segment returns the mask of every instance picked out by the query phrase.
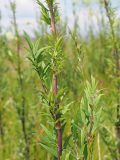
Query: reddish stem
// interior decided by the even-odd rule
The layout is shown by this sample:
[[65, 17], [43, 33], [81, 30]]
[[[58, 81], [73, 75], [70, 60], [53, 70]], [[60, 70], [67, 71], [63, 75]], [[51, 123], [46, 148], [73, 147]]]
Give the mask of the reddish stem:
[[[58, 160], [62, 159], [61, 158], [62, 152], [62, 129], [60, 119], [60, 113], [57, 113], [56, 117], [55, 121], [56, 119], [56, 123], [55, 127], [57, 132], [57, 148]], [[48, 5], [50, 11], [51, 19], [51, 30], [54, 36], [55, 34], [56, 36], [56, 31], [55, 20], [54, 9], [53, 5], [52, 0], [51, 0], [49, 4]], [[55, 98], [58, 92], [58, 81], [57, 77], [56, 68], [54, 68], [52, 80], [52, 87], [54, 96]], [[56, 112], [59, 108], [59, 105], [56, 99], [55, 106], [55, 107]]]

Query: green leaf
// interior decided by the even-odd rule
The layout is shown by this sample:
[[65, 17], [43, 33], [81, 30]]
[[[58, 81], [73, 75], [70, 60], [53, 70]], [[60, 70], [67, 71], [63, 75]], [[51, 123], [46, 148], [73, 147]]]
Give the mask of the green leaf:
[[84, 149], [83, 154], [84, 152], [84, 159], [87, 160], [88, 156], [88, 147], [86, 142]]
[[[38, 64], [40, 62], [44, 60], [42, 59], [45, 59], [45, 50], [47, 53], [47, 50], [51, 47], [47, 46], [46, 47], [40, 48], [40, 49], [36, 51], [35, 57], [37, 61]], [[44, 52], [44, 56], [43, 54]]]
[[29, 36], [26, 32], [24, 32], [24, 36], [31, 50], [32, 52], [33, 50], [33, 44]]
[[44, 144], [40, 143], [40, 144], [45, 150], [46, 148], [46, 152], [47, 151], [56, 157], [57, 157], [56, 149], [55, 149], [51, 147], [49, 147]]
[[93, 127], [92, 132], [93, 134], [95, 132], [98, 127], [100, 127], [101, 123], [100, 121], [102, 112], [102, 108], [100, 108], [100, 109], [96, 114]]
[[70, 150], [69, 152], [65, 154], [65, 160], [70, 160], [70, 152], [71, 154]]
[[72, 136], [74, 141], [78, 141], [79, 138], [78, 133], [78, 129], [77, 125], [76, 125], [74, 120], [72, 120], [71, 127]]
[[72, 136], [72, 135], [67, 136], [69, 137], [65, 137], [63, 148], [64, 149], [66, 149], [69, 143], [69, 141]]
[[41, 0], [37, 0], [38, 5], [45, 10], [49, 11], [48, 10], [40, 1]]
[[51, 20], [49, 16], [49, 10], [39, 1], [41, 0], [37, 0], [37, 2], [41, 8], [41, 15], [42, 13], [41, 19], [49, 25], [51, 24]]
[[41, 126], [44, 130], [47, 135], [50, 139], [55, 139], [55, 137], [42, 123]]
[[38, 50], [39, 50], [40, 40], [41, 39], [37, 39], [33, 46], [33, 50], [34, 56]]
[[75, 102], [71, 102], [66, 105], [63, 106], [65, 107], [61, 107], [62, 113], [63, 114], [64, 114], [70, 110], [70, 108], [69, 107]]
[[61, 50], [61, 49], [63, 45], [63, 36], [59, 37], [59, 38], [56, 43], [55, 46], [56, 44], [56, 48], [58, 51]]
[[50, 20], [49, 15], [47, 11], [42, 9], [41, 11], [42, 15], [41, 19], [49, 25], [51, 24], [51, 18]]

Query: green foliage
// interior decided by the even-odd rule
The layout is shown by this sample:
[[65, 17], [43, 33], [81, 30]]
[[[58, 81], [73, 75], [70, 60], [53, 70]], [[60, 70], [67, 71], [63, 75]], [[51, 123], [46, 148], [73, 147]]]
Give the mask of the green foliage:
[[[94, 143], [98, 128], [100, 128], [101, 124], [101, 115], [102, 109], [100, 106], [100, 99], [102, 95], [100, 92], [100, 90], [97, 90], [97, 84], [94, 78], [92, 76], [91, 78], [91, 83], [87, 82], [86, 85], [85, 94], [83, 98], [81, 100], [80, 108], [76, 116], [77, 117], [72, 120], [71, 126], [71, 130], [74, 143], [77, 147], [79, 158], [85, 157], [84, 158], [85, 160], [89, 159], [90, 160], [93, 153]], [[78, 148], [80, 148], [80, 152], [79, 150]]]
[[103, 127], [100, 132], [101, 132], [102, 139], [106, 145], [108, 150], [109, 150], [110, 155], [108, 156], [111, 157], [113, 158], [111, 159], [117, 159], [116, 144], [115, 136], [113, 134], [107, 127]]
[[33, 44], [29, 37], [25, 32], [25, 37], [30, 49], [28, 50], [29, 54], [28, 59], [31, 61], [34, 68], [38, 74], [43, 84], [43, 86], [45, 90], [49, 87], [49, 89], [51, 84], [50, 79], [51, 75], [50, 73], [55, 71], [59, 74], [63, 66], [63, 59], [64, 59], [62, 50], [63, 46], [63, 38], [62, 36], [57, 38], [56, 37], [56, 41], [52, 36], [49, 36], [49, 43], [48, 45], [41, 48], [40, 49], [39, 44], [40, 40], [39, 39]]
[[16, 10], [16, 5], [15, 1], [12, 2], [11, 0], [10, 3], [11, 10], [15, 12]]
[[[99, 32], [95, 33], [95, 28], [90, 24], [86, 30], [86, 37], [84, 37], [77, 20], [77, 12], [79, 12], [79, 4], [84, 7], [84, 11], [95, 4], [99, 5], [97, 1], [90, 1], [84, 0], [80, 2], [74, 0], [73, 6], [76, 13], [74, 16], [75, 21], [71, 30], [67, 29], [68, 23], [63, 21], [56, 26], [56, 33], [50, 33], [47, 27], [51, 27], [51, 18], [50, 5], [52, 5], [56, 24], [60, 18], [58, 11], [58, 5], [55, 0], [46, 0], [43, 4], [41, 0], [36, 0], [41, 10], [41, 18], [45, 23], [39, 23], [34, 38], [30, 37], [25, 31], [24, 35], [25, 39], [19, 34], [16, 16], [16, 6], [15, 1], [11, 1], [10, 5], [13, 14], [12, 25], [14, 29], [15, 37], [12, 39], [7, 39], [3, 32], [0, 33], [0, 159], [5, 160], [44, 160], [57, 159], [57, 141], [56, 137], [57, 133], [56, 126], [57, 122], [61, 121], [62, 139], [62, 153], [61, 160], [118, 160], [119, 155], [117, 149], [119, 142], [115, 127], [120, 124], [115, 114], [117, 113], [116, 107], [119, 101], [120, 94], [118, 89], [120, 82], [119, 73], [116, 77], [116, 62], [119, 62], [119, 50], [120, 52], [119, 37], [119, 25], [116, 25], [117, 19], [115, 10], [110, 2], [106, 0], [107, 3], [99, 6], [102, 12], [103, 6], [106, 11], [107, 20], [105, 17], [104, 12], [101, 13], [100, 18], [96, 15], [99, 26]], [[53, 72], [57, 75], [58, 80], [57, 89], [57, 94], [53, 94]], [[89, 18], [89, 22], [94, 19], [90, 13]], [[0, 25], [1, 31], [5, 31]], [[115, 57], [117, 52], [118, 54], [118, 58]], [[117, 51], [115, 53], [114, 47]], [[71, 34], [65, 34], [69, 32]], [[26, 55], [26, 49], [28, 53]], [[30, 61], [32, 65], [28, 62]]]
[[55, 133], [51, 133], [42, 123], [41, 126], [45, 133], [44, 136], [41, 136], [41, 141], [40, 145], [44, 148], [47, 149], [45, 150], [49, 152], [55, 157], [57, 157], [56, 146], [56, 138]]
[[54, 1], [55, 0], [49, 0], [51, 1], [47, 0], [46, 1], [47, 8], [42, 2], [41, 4], [40, 0], [37, 0], [37, 2], [41, 9], [41, 20], [43, 20], [47, 25], [51, 25], [50, 11], [49, 11], [48, 7], [50, 6], [54, 6], [54, 12], [55, 20], [56, 22], [60, 20], [59, 14], [58, 11], [57, 6]]

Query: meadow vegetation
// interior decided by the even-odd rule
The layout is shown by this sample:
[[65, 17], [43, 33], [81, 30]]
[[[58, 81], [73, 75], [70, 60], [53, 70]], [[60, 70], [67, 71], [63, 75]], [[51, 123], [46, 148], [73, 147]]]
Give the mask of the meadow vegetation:
[[[13, 38], [9, 39], [3, 31], [2, 25], [0, 24], [0, 160], [120, 160], [120, 43], [120, 30], [120, 26], [119, 17], [116, 13], [116, 11], [109, 0], [100, 0], [95, 2], [91, 1], [71, 1], [74, 20], [73, 27], [69, 27], [69, 23], [67, 19], [62, 19], [61, 13], [59, 5], [60, 1], [54, 0], [45, 0], [44, 2], [40, 0], [35, 1], [40, 11], [40, 17], [37, 21], [39, 27], [33, 30], [34, 37], [30, 36], [27, 32], [23, 31], [23, 34], [20, 34], [16, 16], [17, 6], [15, 1], [9, 0], [9, 8], [11, 12], [11, 23]], [[98, 25], [98, 31], [95, 31], [95, 27], [92, 23], [91, 19], [92, 15], [92, 9], [90, 9], [90, 26], [82, 33], [78, 19], [80, 15], [76, 15], [80, 5], [86, 10], [95, 4], [99, 7], [101, 14], [100, 16], [95, 15]], [[0, 11], [0, 22], [3, 14]]]

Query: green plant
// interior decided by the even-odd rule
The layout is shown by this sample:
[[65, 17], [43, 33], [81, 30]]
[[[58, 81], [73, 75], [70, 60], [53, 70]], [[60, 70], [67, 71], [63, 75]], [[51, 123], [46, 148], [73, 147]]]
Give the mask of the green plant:
[[87, 82], [85, 90], [85, 94], [81, 101], [80, 107], [76, 116], [72, 121], [71, 126], [72, 137], [74, 146], [73, 153], [75, 159], [80, 160], [91, 160], [93, 159], [94, 149], [94, 144], [96, 140], [96, 137], [99, 131], [101, 124], [102, 107], [100, 107], [100, 102], [102, 94], [100, 93], [101, 91], [97, 89], [97, 84], [94, 78], [92, 76], [91, 79], [91, 83]]
[[[56, 23], [59, 19], [58, 11], [57, 10], [57, 6], [53, 0], [46, 0], [46, 3], [47, 7], [38, 0], [37, 2], [39, 5], [41, 9], [42, 19], [45, 23], [51, 27], [51, 30], [52, 34], [48, 36], [48, 45], [42, 48], [39, 48], [39, 39], [33, 44], [28, 36], [25, 32], [25, 36], [27, 41], [29, 45], [29, 50], [30, 54], [29, 59], [32, 63], [40, 78], [42, 86], [41, 97], [42, 101], [45, 105], [49, 106], [49, 111], [54, 121], [54, 126], [56, 131], [57, 151], [57, 156], [58, 160], [60, 160], [62, 155], [62, 122], [61, 118], [62, 112], [61, 113], [62, 108], [60, 108], [60, 102], [64, 93], [64, 90], [58, 89], [58, 76], [60, 73], [62, 69], [63, 61], [63, 50], [62, 52], [63, 44], [63, 36], [62, 36], [57, 32], [56, 27]], [[41, 145], [45, 147], [43, 144]]]
[[114, 86], [116, 90], [115, 92], [116, 98], [116, 104], [117, 102], [116, 109], [116, 118], [115, 123], [116, 131], [116, 135], [118, 143], [118, 158], [119, 160], [120, 152], [120, 68], [119, 59], [120, 61], [119, 54], [119, 48], [117, 39], [115, 31], [115, 13], [114, 9], [112, 9], [110, 2], [108, 0], [104, 0], [104, 4], [107, 16], [109, 21], [110, 29], [110, 41], [112, 48], [111, 47], [112, 51], [114, 60], [113, 64], [114, 64], [113, 66], [114, 70], [113, 77], [115, 78], [113, 78], [115, 82], [115, 86]]
[[[15, 97], [16, 97], [15, 95], [14, 99], [16, 108], [19, 118], [21, 122], [23, 135], [25, 143], [24, 155], [26, 160], [29, 160], [29, 155], [30, 150], [28, 137], [27, 133], [26, 122], [26, 99], [24, 93], [25, 89], [24, 91], [24, 82], [22, 70], [21, 57], [20, 53], [21, 51], [20, 52], [21, 43], [21, 39], [19, 34], [17, 22], [16, 17], [16, 5], [15, 1], [10, 1], [10, 7], [12, 12], [13, 20], [12, 24], [13, 24], [15, 39], [16, 37], [16, 47], [15, 51], [10, 50], [9, 51], [12, 55], [15, 52], [16, 56], [15, 54], [14, 57], [15, 58], [13, 61], [13, 58], [9, 60], [14, 64], [15, 59], [17, 61], [15, 63], [16, 67], [15, 66], [16, 70], [18, 78], [17, 77], [18, 83], [18, 88], [20, 89], [19, 91], [20, 97], [19, 102], [20, 100], [20, 107], [19, 104], [18, 105]], [[9, 57], [11, 58], [11, 56]]]
[[0, 9], [0, 34], [2, 31], [2, 27], [1, 23], [2, 17], [2, 13]]
[[[110, 4], [111, 1], [103, 0], [98, 1], [92, 0], [84, 0], [80, 1], [76, 0], [70, 1], [44, 0], [36, 0], [41, 11], [41, 15], [36, 17], [39, 24], [32, 30], [32, 23], [27, 23], [27, 29], [32, 32], [29, 35], [25, 32], [25, 40], [19, 29], [22, 30], [23, 24], [19, 23], [19, 16], [23, 15], [23, 9], [19, 10], [20, 5], [17, 12], [16, 4], [22, 3], [19, 1], [9, 0], [12, 12], [12, 26], [4, 25], [4, 10], [6, 10], [5, 16], [7, 13], [7, 6], [3, 9], [0, 4], [0, 10], [2, 11], [3, 19], [0, 15], [0, 106], [0, 159], [24, 160], [28, 159], [33, 160], [49, 160], [53, 159], [70, 160], [118, 160], [119, 156], [118, 152], [119, 146], [118, 129], [119, 121], [117, 117], [119, 116], [119, 110], [118, 106], [119, 102], [119, 71], [117, 68], [119, 64], [119, 51], [120, 31], [119, 14], [116, 12], [119, 5], [114, 9], [111, 4], [116, 5], [117, 1]], [[26, 30], [26, 22], [23, 29]], [[58, 13], [58, 7], [61, 9]], [[105, 16], [106, 9], [107, 20]], [[85, 25], [83, 22], [85, 16]], [[26, 50], [28, 51], [26, 59]], [[61, 11], [63, 13], [59, 17]], [[104, 88], [103, 92], [100, 88]], [[104, 96], [101, 95], [104, 91]], [[118, 55], [116, 54], [115, 50], [117, 51]], [[93, 74], [95, 78], [91, 77]], [[94, 80], [97, 79], [98, 83]], [[23, 18], [28, 18], [28, 16]]]
[[6, 130], [5, 114], [7, 109], [6, 108], [7, 104], [9, 100], [7, 99], [9, 99], [9, 95], [8, 92], [9, 94], [8, 85], [8, 79], [6, 75], [7, 75], [8, 70], [8, 66], [5, 65], [5, 63], [4, 59], [8, 59], [7, 58], [5, 53], [7, 52], [7, 46], [6, 41], [4, 36], [0, 36], [0, 51], [1, 55], [0, 64], [1, 67], [0, 68], [0, 92], [1, 90], [0, 95], [0, 137], [1, 151], [2, 157], [5, 158], [6, 146], [5, 148], [6, 143], [5, 136], [6, 138], [5, 128]]

